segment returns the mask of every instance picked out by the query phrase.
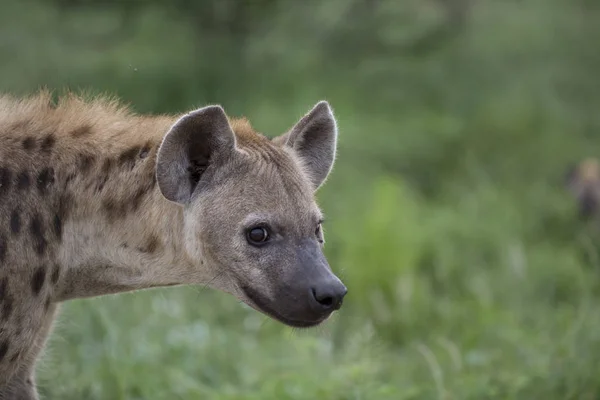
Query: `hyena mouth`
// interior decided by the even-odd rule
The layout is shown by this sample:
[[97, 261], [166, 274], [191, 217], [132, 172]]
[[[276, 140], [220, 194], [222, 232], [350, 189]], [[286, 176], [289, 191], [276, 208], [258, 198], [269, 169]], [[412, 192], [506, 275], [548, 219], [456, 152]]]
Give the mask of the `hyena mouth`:
[[310, 328], [318, 325], [327, 319], [328, 315], [322, 318], [315, 320], [298, 320], [285, 317], [278, 312], [269, 305], [269, 301], [261, 294], [248, 286], [240, 286], [240, 288], [250, 301], [248, 304], [253, 308], [258, 311], [280, 322], [292, 327], [301, 328]]

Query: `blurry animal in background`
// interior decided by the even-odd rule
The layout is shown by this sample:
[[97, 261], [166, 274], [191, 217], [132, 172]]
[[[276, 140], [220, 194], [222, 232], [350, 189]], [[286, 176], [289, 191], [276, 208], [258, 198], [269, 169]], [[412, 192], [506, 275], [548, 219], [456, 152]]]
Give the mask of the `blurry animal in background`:
[[595, 158], [587, 158], [576, 164], [569, 167], [566, 174], [566, 186], [569, 191], [576, 199], [580, 217], [586, 219], [590, 218], [598, 213], [600, 204], [600, 162]]

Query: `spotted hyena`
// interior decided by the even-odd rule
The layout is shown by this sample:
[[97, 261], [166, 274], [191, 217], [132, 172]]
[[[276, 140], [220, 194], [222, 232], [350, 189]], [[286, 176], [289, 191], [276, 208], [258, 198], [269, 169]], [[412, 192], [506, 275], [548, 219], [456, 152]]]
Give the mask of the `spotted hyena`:
[[336, 152], [337, 124], [328, 102], [320, 101], [287, 132], [271, 140], [255, 131], [246, 119], [229, 119], [220, 106], [208, 106], [180, 116], [137, 116], [113, 100], [84, 98], [70, 94], [54, 103], [47, 92], [23, 100], [0, 96], [0, 399], [37, 399], [34, 377], [35, 363], [49, 334], [59, 304], [67, 300], [169, 285], [206, 284], [235, 296], [252, 307], [285, 324], [297, 327], [316, 326], [340, 308], [347, 289], [331, 270], [323, 254], [322, 215], [313, 197], [332, 169]]

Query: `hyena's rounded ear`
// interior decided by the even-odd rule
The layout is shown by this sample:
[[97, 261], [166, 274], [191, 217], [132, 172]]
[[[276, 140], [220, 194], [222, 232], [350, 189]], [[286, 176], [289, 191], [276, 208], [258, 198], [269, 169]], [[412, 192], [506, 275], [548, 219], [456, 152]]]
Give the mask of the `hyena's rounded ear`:
[[203, 172], [212, 164], [222, 157], [227, 157], [235, 148], [235, 137], [223, 108], [219, 106], [207, 106], [187, 114], [176, 121], [166, 134], [158, 150], [156, 164], [156, 177], [159, 188], [164, 197], [171, 201], [183, 204], [187, 204], [200, 180]]
[[292, 148], [300, 158], [310, 178], [315, 190], [319, 188], [324, 182], [332, 169], [335, 160], [338, 134], [337, 123], [332, 110], [327, 101], [320, 101], [294, 126], [286, 133], [273, 139], [274, 143]]

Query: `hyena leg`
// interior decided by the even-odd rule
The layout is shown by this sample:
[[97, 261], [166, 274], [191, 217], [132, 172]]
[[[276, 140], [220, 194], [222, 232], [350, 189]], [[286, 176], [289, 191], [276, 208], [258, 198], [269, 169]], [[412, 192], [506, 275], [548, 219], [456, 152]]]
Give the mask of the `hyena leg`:
[[7, 384], [0, 387], [0, 400], [40, 400], [33, 380], [34, 379], [31, 372], [24, 369], [15, 373]]
[[36, 388], [35, 375], [36, 362], [45, 346], [46, 341], [51, 331], [57, 306], [54, 304], [48, 304], [45, 308], [45, 313], [43, 318], [36, 325], [29, 327], [35, 332], [29, 346], [22, 348], [22, 350], [14, 352], [12, 357], [19, 366], [16, 372], [14, 373], [6, 384], [0, 385], [0, 400], [39, 400], [38, 392]]

